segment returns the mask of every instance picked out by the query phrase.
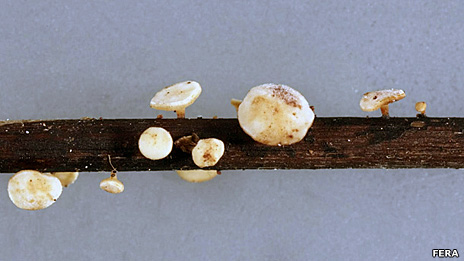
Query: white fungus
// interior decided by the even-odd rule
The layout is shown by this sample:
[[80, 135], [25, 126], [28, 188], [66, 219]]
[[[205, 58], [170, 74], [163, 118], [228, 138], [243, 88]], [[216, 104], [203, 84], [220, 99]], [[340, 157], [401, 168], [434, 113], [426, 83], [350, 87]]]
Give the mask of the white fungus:
[[252, 88], [239, 106], [238, 111], [238, 117], [239, 123], [243, 130], [256, 141], [267, 145], [276, 146], [293, 144], [302, 140], [306, 135], [314, 120], [315, 116], [308, 103], [302, 94], [288, 86], [279, 84], [273, 84], [265, 84]]
[[224, 144], [221, 140], [214, 138], [209, 138], [207, 139], [200, 139], [192, 151], [192, 157], [194, 162], [197, 166], [201, 168], [213, 166], [217, 164], [217, 163], [223, 155], [225, 149]]
[[162, 159], [169, 155], [172, 149], [173, 145], [173, 141], [171, 136], [169, 132], [163, 128], [157, 127], [150, 127], [143, 132], [140, 137], [138, 143], [139, 149], [143, 156], [149, 159], [156, 160]]
[[388, 118], [389, 116], [389, 104], [402, 99], [406, 96], [404, 90], [390, 89], [386, 90], [382, 90], [364, 93], [360, 101], [360, 106], [363, 111], [373, 111], [381, 109], [382, 116]]
[[150, 103], [150, 107], [160, 110], [169, 111], [176, 111], [178, 118], [185, 118], [185, 108], [194, 103], [201, 93], [202, 90], [200, 84], [194, 81], [185, 81], [168, 86], [159, 91], [152, 99]]
[[67, 187], [69, 185], [74, 183], [77, 179], [79, 175], [79, 172], [52, 172], [51, 174], [57, 177], [60, 181], [63, 187]]
[[198, 169], [200, 170], [178, 170], [176, 171], [179, 176], [184, 180], [189, 181], [187, 182], [198, 183], [208, 181], [212, 179], [218, 175], [218, 174], [217, 170], [202, 170]]
[[104, 179], [100, 182], [100, 188], [105, 191], [111, 193], [116, 194], [120, 193], [124, 191], [124, 185], [121, 181], [117, 179], [117, 173], [116, 175], [115, 173], [111, 175], [111, 177]]
[[46, 174], [32, 170], [24, 170], [18, 172], [12, 177], [10, 179], [8, 183], [8, 193], [11, 200], [18, 208], [29, 210], [37, 210], [46, 208], [53, 204], [58, 199], [62, 192], [62, 186], [60, 180], [56, 177], [50, 174]]

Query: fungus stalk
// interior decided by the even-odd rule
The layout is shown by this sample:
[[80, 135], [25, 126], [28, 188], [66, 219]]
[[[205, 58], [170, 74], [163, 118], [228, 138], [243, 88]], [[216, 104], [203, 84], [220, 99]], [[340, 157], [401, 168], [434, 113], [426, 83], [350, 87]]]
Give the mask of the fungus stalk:
[[388, 105], [384, 105], [380, 107], [381, 113], [383, 118], [389, 118], [389, 105], [387, 104]]

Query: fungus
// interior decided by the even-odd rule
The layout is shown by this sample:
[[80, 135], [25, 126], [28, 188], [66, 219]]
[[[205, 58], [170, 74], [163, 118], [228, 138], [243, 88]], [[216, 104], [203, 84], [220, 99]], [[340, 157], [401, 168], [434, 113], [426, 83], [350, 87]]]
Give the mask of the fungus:
[[391, 89], [386, 90], [382, 90], [370, 92], [365, 93], [360, 101], [360, 106], [363, 111], [374, 111], [380, 108], [383, 117], [388, 119], [389, 115], [389, 104], [402, 99], [406, 96], [404, 90]]
[[314, 120], [315, 116], [308, 103], [302, 94], [290, 87], [285, 85], [275, 84], [270, 83], [254, 87], [248, 93], [238, 108], [238, 118], [241, 129], [256, 141], [264, 144], [274, 146], [279, 145], [288, 145], [296, 143], [302, 140], [306, 135]]
[[242, 100], [235, 99], [231, 99], [231, 105], [235, 107], [238, 113], [238, 109], [240, 105], [242, 102]]
[[143, 132], [140, 137], [138, 143], [139, 149], [143, 156], [149, 159], [154, 160], [158, 160], [164, 158], [169, 155], [172, 149], [173, 145], [173, 141], [171, 136], [169, 132], [163, 128], [157, 127], [150, 127]]
[[79, 172], [52, 172], [51, 174], [57, 177], [60, 181], [63, 187], [67, 187], [69, 185], [74, 183], [77, 179], [79, 175]]
[[18, 172], [12, 177], [10, 179], [8, 183], [8, 193], [11, 200], [18, 208], [29, 210], [37, 210], [46, 208], [53, 204], [58, 199], [62, 192], [62, 186], [60, 180], [56, 177], [50, 174], [46, 174], [32, 170], [23, 170]]
[[426, 109], [427, 105], [426, 102], [422, 101], [421, 102], [417, 102], [415, 105], [415, 107], [416, 111], [420, 113], [421, 116], [425, 116]]
[[184, 136], [175, 141], [174, 144], [177, 148], [180, 148], [183, 152], [187, 153], [191, 153], [193, 149], [197, 144], [200, 139], [197, 134], [193, 133], [193, 134], [188, 136]]
[[200, 84], [194, 81], [187, 81], [178, 83], [165, 87], [157, 93], [152, 99], [150, 103], [150, 107], [155, 109], [167, 111], [175, 111], [177, 114], [177, 118], [185, 118], [185, 108], [194, 103], [201, 93], [202, 90]]
[[194, 162], [197, 166], [201, 168], [208, 167], [216, 165], [224, 153], [224, 144], [221, 140], [214, 138], [207, 139], [203, 139], [199, 140], [195, 147], [193, 148], [192, 153], [192, 157]]
[[197, 169], [199, 170], [178, 170], [176, 171], [177, 173], [183, 180], [194, 183], [198, 183], [208, 181], [212, 179], [218, 175], [218, 171], [216, 170], [203, 170]]
[[108, 154], [109, 163], [113, 169], [112, 169], [110, 177], [102, 180], [100, 183], [100, 188], [105, 191], [113, 194], [117, 194], [123, 192], [124, 190], [124, 185], [117, 177], [117, 172], [116, 168], [112, 165], [110, 156]]

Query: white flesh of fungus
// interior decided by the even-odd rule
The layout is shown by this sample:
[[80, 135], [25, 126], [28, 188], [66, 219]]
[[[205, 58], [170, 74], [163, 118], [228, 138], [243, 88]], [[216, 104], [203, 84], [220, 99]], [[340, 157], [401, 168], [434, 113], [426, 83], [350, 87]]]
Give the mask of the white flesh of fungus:
[[[405, 97], [405, 93], [403, 90], [391, 89], [386, 90], [382, 90], [364, 93], [362, 98], [360, 102], [360, 106], [363, 111], [373, 111], [377, 110], [383, 106], [387, 106], [391, 103], [402, 99]], [[388, 108], [387, 111], [388, 114]]]
[[150, 103], [150, 107], [160, 110], [169, 111], [176, 111], [178, 115], [178, 118], [185, 118], [185, 108], [194, 103], [201, 93], [202, 90], [200, 84], [194, 81], [185, 81], [164, 88], [155, 94]]
[[124, 187], [123, 183], [119, 180], [118, 180], [116, 175], [113, 176], [105, 179], [100, 182], [100, 188], [105, 191], [111, 193], [116, 194], [120, 193], [124, 191]]
[[57, 177], [60, 181], [63, 187], [67, 187], [69, 185], [74, 183], [77, 179], [79, 175], [79, 172], [52, 172], [51, 174]]
[[24, 170], [19, 172], [10, 178], [8, 185], [8, 193], [11, 200], [18, 208], [29, 210], [37, 210], [46, 208], [53, 204], [58, 199], [62, 192], [62, 186], [60, 180], [56, 177], [50, 174], [45, 174], [32, 170]]
[[218, 175], [216, 170], [176, 170], [177, 173], [183, 180], [194, 183], [198, 183], [208, 181], [212, 179]]
[[277, 84], [263, 84], [250, 90], [238, 108], [238, 118], [240, 125], [244, 131], [256, 141], [264, 144], [273, 146], [294, 144], [302, 140], [306, 135], [314, 120], [315, 116], [308, 103], [302, 94], [288, 86]]
[[158, 127], [150, 127], [143, 132], [140, 137], [138, 143], [139, 149], [143, 156], [149, 159], [156, 160], [162, 159], [169, 155], [172, 149], [173, 145], [173, 141], [171, 136], [169, 132], [162, 128]]
[[197, 166], [201, 168], [213, 166], [217, 164], [217, 163], [223, 155], [225, 149], [224, 144], [221, 140], [213, 138], [207, 139], [202, 139], [198, 141], [197, 145], [193, 148], [192, 153], [192, 157], [194, 162]]

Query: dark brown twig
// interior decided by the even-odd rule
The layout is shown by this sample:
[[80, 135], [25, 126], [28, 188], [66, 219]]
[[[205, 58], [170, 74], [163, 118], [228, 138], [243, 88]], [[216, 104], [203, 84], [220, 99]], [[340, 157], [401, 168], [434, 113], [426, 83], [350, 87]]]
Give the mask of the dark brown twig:
[[226, 152], [214, 169], [222, 170], [233, 169], [317, 169], [340, 168], [464, 168], [464, 118], [420, 118], [317, 118], [304, 140], [294, 145], [273, 147], [256, 143], [242, 131], [236, 119], [95, 119], [0, 122], [0, 173], [11, 173], [24, 169], [33, 169], [41, 171], [111, 171], [107, 155], [111, 155], [112, 162], [118, 166], [118, 171], [136, 171], [190, 169], [196, 168], [189, 154], [175, 147], [171, 155], [164, 159], [155, 161], [144, 158], [138, 150], [138, 138], [145, 129], [152, 126], [162, 127], [170, 132], [174, 140], [195, 133], [202, 138], [214, 137], [223, 140], [226, 146]]

